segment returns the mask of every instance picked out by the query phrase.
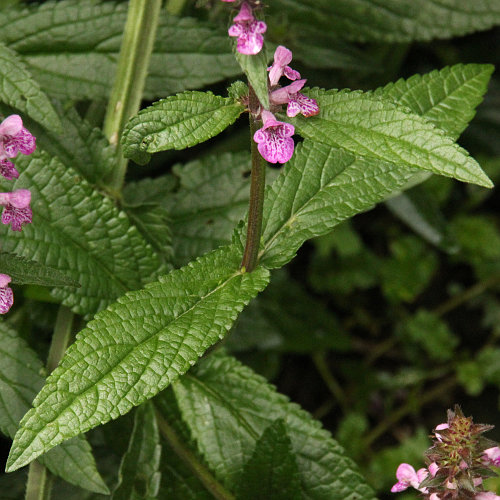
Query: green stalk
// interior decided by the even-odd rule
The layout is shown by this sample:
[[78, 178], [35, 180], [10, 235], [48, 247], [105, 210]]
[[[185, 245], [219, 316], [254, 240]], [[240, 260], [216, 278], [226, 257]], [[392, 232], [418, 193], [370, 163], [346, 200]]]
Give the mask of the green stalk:
[[187, 466], [200, 481], [211, 495], [218, 500], [233, 500], [236, 498], [222, 486], [215, 478], [209, 470], [205, 467], [185, 444], [177, 435], [175, 431], [163, 417], [159, 411], [156, 411], [156, 417], [160, 431], [174, 452]]
[[177, 16], [181, 14], [186, 0], [167, 0], [165, 8], [168, 13], [172, 15], [177, 15]]
[[[61, 305], [58, 312], [48, 356], [46, 367], [49, 374], [56, 368], [63, 356], [70, 341], [74, 315], [67, 307]], [[30, 464], [25, 496], [25, 500], [49, 500], [51, 491], [53, 477], [44, 466], [35, 460]]]
[[260, 104], [256, 95], [251, 86], [249, 86], [249, 114], [251, 139], [251, 163], [252, 161], [249, 210], [246, 243], [243, 258], [241, 264], [241, 268], [248, 272], [252, 272], [257, 267], [262, 228], [262, 224], [265, 182], [265, 173], [266, 163], [258, 151], [257, 145], [253, 139], [255, 133], [261, 124], [260, 120], [255, 119], [252, 110], [258, 108]]
[[124, 34], [120, 52], [115, 80], [108, 105], [104, 122], [103, 130], [112, 145], [116, 145], [117, 163], [107, 183], [112, 190], [120, 193], [124, 180], [128, 161], [123, 157], [119, 141], [122, 130], [128, 119], [139, 111], [157, 28], [161, 6], [161, 0], [130, 0]]

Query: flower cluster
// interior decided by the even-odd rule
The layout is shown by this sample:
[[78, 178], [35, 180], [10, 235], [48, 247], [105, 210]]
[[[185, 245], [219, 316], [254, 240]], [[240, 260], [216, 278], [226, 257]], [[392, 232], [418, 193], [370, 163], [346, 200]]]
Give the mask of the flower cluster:
[[[255, 132], [253, 139], [258, 145], [258, 150], [265, 160], [271, 163], [285, 163], [293, 156], [294, 144], [292, 137], [295, 132], [294, 126], [285, 122], [278, 121], [273, 113], [280, 111], [282, 105], [287, 105], [286, 115], [293, 118], [300, 113], [306, 117], [313, 116], [319, 113], [319, 107], [315, 100], [304, 95], [300, 91], [306, 83], [306, 79], [301, 79], [300, 73], [288, 66], [292, 59], [292, 52], [284, 46], [279, 46], [275, 51], [273, 64], [268, 69], [269, 75], [268, 84], [271, 109], [259, 109], [254, 118], [262, 120], [264, 126]], [[268, 29], [265, 23], [256, 19], [253, 13], [255, 1], [248, 0], [242, 3], [238, 14], [234, 17], [232, 26], [228, 30], [230, 36], [237, 37], [237, 49], [241, 54], [254, 55], [261, 51], [264, 41], [262, 34]], [[283, 75], [293, 83], [283, 87], [279, 86], [279, 80]], [[225, 2], [233, 2], [236, 0], [221, 0]]]
[[[32, 154], [36, 146], [35, 138], [23, 125], [20, 115], [9, 115], [0, 125], [0, 173], [6, 180], [18, 179], [19, 173], [10, 159], [15, 158], [19, 152], [25, 155]], [[1, 223], [9, 225], [15, 231], [21, 231], [24, 224], [32, 222], [32, 212], [30, 207], [31, 195], [30, 191], [26, 189], [19, 189], [11, 192], [0, 193], [0, 205], [4, 207], [1, 217]], [[5, 314], [13, 304], [13, 292], [8, 286], [11, 280], [10, 275], [0, 274], [0, 314]]]
[[405, 463], [400, 464], [396, 472], [398, 482], [392, 487], [391, 492], [400, 492], [411, 486], [419, 491], [426, 500], [500, 500], [500, 496], [492, 492], [484, 491], [483, 480], [496, 474], [489, 468], [493, 466], [500, 467], [500, 448], [493, 442], [483, 437], [483, 433], [494, 428], [490, 425], [473, 423], [472, 417], [465, 417], [457, 405], [454, 411], [448, 410], [448, 422], [438, 425], [434, 430], [434, 443], [426, 453], [428, 464], [427, 468], [422, 468], [417, 471], [410, 465]]

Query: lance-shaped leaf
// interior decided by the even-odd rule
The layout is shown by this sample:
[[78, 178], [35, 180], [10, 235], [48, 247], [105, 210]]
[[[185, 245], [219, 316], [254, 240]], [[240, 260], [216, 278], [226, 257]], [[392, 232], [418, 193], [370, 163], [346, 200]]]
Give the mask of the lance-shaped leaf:
[[33, 284], [45, 286], [67, 286], [80, 287], [79, 283], [73, 280], [57, 269], [39, 263], [19, 256], [14, 254], [6, 253], [0, 253], [0, 268], [2, 272], [11, 276], [13, 284]]
[[[127, 4], [114, 2], [101, 2], [94, 0], [69, 0], [50, 2], [17, 10], [10, 9], [0, 12], [0, 40], [19, 53], [30, 66], [30, 70], [34, 76], [50, 94], [60, 98], [87, 99], [105, 98], [109, 96], [114, 78], [127, 12]], [[144, 97], [150, 100], [191, 88], [197, 88], [242, 73], [232, 54], [227, 33], [199, 20], [169, 16], [164, 13], [160, 19], [145, 90]]]
[[216, 96], [209, 92], [190, 91], [175, 95], [159, 101], [151, 106], [142, 110], [128, 122], [124, 129], [122, 138], [123, 152], [124, 156], [142, 164], [149, 160], [149, 154], [170, 149], [183, 149], [208, 140], [221, 132], [235, 121], [244, 110], [244, 106], [230, 98]]
[[158, 428], [152, 403], [146, 403], [136, 409], [133, 429], [128, 449], [122, 459], [119, 472], [119, 482], [112, 495], [112, 500], [136, 500], [157, 498], [161, 475], [159, 471], [161, 452], [161, 448]]
[[257, 442], [252, 456], [245, 465], [241, 478], [238, 484], [238, 499], [245, 500], [252, 500], [256, 498], [272, 498], [276, 500], [298, 500], [302, 498], [300, 494], [300, 477], [291, 442], [288, 436], [286, 424], [284, 420], [280, 418], [270, 425], [263, 433]]
[[[26, 343], [9, 327], [4, 322], [0, 322], [0, 431], [11, 438], [15, 435], [20, 419], [30, 407], [31, 402], [44, 383], [42, 363]], [[53, 449], [39, 459], [50, 471], [71, 483], [88, 490], [103, 494], [110, 493], [97, 470], [90, 446], [82, 436], [68, 441]]]
[[325, 234], [341, 221], [370, 208], [376, 203], [384, 200], [390, 193], [404, 185], [416, 170], [396, 166], [391, 163], [367, 160], [327, 145], [307, 140], [297, 146], [293, 157], [284, 167], [282, 173], [267, 191], [264, 205], [263, 228], [264, 247], [261, 252], [262, 262], [269, 268], [282, 266], [294, 257], [296, 251], [307, 239]]
[[286, 423], [288, 435], [299, 472], [301, 498], [337, 500], [372, 500], [374, 495], [357, 470], [356, 465], [345, 455], [341, 446], [307, 413], [295, 404], [291, 403], [263, 378], [231, 357], [213, 353], [209, 358], [201, 362], [188, 374], [178, 380], [173, 387], [185, 421], [188, 425], [207, 463], [229, 489], [236, 487], [246, 463], [251, 459], [254, 447], [266, 429], [277, 419], [283, 419]]
[[415, 40], [424, 40], [450, 38], [480, 30], [486, 30], [500, 23], [500, 4], [495, 0], [472, 1], [468, 0], [385, 0], [381, 2], [377, 0], [277, 0], [269, 3], [270, 14], [277, 16], [285, 14], [292, 26], [313, 25], [338, 34], [339, 37], [360, 41], [407, 42]]
[[16, 163], [21, 173], [13, 185], [11, 181], [0, 181], [0, 187], [6, 190], [29, 188], [32, 194], [33, 223], [25, 226], [22, 232], [13, 232], [4, 225], [0, 228], [3, 249], [58, 269], [71, 279], [81, 284], [80, 288], [61, 287], [53, 290], [52, 294], [76, 313], [89, 315], [104, 307], [129, 290], [139, 288], [161, 268], [161, 262], [124, 213], [117, 208], [110, 199], [97, 192], [71, 168], [63, 166], [57, 159], [37, 150], [31, 156], [18, 158]]
[[432, 123], [402, 107], [398, 106], [387, 100], [377, 98], [369, 94], [358, 92], [312, 89], [307, 94], [317, 100], [320, 108], [320, 115], [311, 118], [297, 117], [292, 120], [297, 132], [307, 138], [333, 146], [343, 148], [357, 155], [369, 157], [379, 160], [392, 162], [402, 166], [417, 168], [487, 187], [492, 187], [492, 183], [476, 161], [441, 130], [435, 127]]
[[34, 80], [24, 64], [17, 55], [16, 53], [1, 43], [0, 44], [0, 100], [32, 118], [34, 120], [48, 128], [52, 128], [61, 134], [62, 130], [61, 123], [58, 116], [46, 94], [41, 90], [39, 84]]
[[459, 64], [422, 75], [414, 75], [407, 79], [402, 79], [375, 90], [373, 95], [388, 98], [399, 104], [406, 106], [413, 112], [422, 116], [446, 132], [451, 138], [456, 139], [465, 129], [474, 116], [476, 107], [481, 103], [494, 69], [493, 65], [469, 64]]
[[262, 267], [249, 274], [240, 272], [241, 252], [234, 246], [227, 246], [209, 254], [181, 269], [172, 272], [141, 290], [128, 293], [96, 316], [77, 337], [77, 341], [69, 347], [63, 359], [33, 403], [34, 408], [24, 417], [11, 451], [9, 469], [17, 469], [64, 440], [126, 413], [133, 407], [152, 397], [189, 369], [208, 348], [226, 334], [244, 305], [268, 284], [269, 272]]

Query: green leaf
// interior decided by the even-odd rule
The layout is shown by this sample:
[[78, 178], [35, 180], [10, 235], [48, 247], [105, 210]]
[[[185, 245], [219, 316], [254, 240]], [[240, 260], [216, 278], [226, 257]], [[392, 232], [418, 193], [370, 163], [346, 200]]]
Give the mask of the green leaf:
[[[7, 10], [0, 13], [0, 40], [18, 52], [30, 66], [32, 74], [50, 94], [60, 98], [89, 99], [108, 97], [113, 83], [127, 12], [127, 4], [92, 0], [66, 0], [68, 1], [48, 2], [19, 10]], [[169, 16], [165, 13], [160, 19], [145, 90], [144, 97], [150, 100], [191, 88], [197, 88], [240, 74], [241, 70], [234, 59], [227, 33], [199, 20]]]
[[447, 361], [455, 357], [455, 348], [459, 342], [458, 338], [453, 334], [446, 323], [435, 314], [426, 310], [418, 310], [414, 316], [413, 316], [401, 326], [400, 334], [403, 338], [404, 344], [414, 344], [422, 347], [430, 359], [439, 362]]
[[235, 50], [233, 51], [238, 62], [248, 79], [248, 83], [252, 86], [261, 104], [265, 109], [269, 109], [268, 73], [267, 71], [268, 63], [268, 59], [265, 44], [262, 49], [257, 55], [244, 55]]
[[452, 141], [445, 133], [423, 118], [384, 99], [378, 99], [368, 93], [330, 90], [313, 89], [308, 92], [309, 96], [317, 100], [321, 111], [319, 115], [307, 118], [298, 117], [291, 120], [300, 134], [307, 138], [337, 147], [341, 147], [357, 155], [395, 163], [404, 166], [421, 169], [487, 187], [492, 187], [492, 183], [475, 160], [469, 156], [467, 152]]
[[3, 249], [33, 260], [41, 261], [48, 266], [54, 267], [71, 279], [80, 283], [80, 288], [57, 288], [52, 291], [53, 296], [77, 313], [89, 315], [104, 307], [129, 290], [139, 288], [161, 269], [161, 262], [128, 219], [125, 213], [116, 208], [111, 200], [97, 192], [74, 171], [43, 152], [36, 151], [28, 157], [21, 157], [16, 161], [21, 173], [13, 185], [11, 181], [1, 181], [0, 186], [6, 190], [29, 188], [32, 194], [33, 223], [25, 226], [22, 232], [13, 232], [4, 225], [0, 228]]
[[500, 6], [496, 0], [484, 0], [477, 2], [466, 0], [386, 0], [382, 3], [377, 0], [311, 0], [275, 0], [269, 4], [269, 14], [277, 16], [282, 15], [289, 19], [292, 26], [313, 25], [319, 30], [323, 29], [336, 33], [339, 37], [359, 41], [408, 42], [415, 40], [445, 39], [491, 28], [500, 23]]
[[354, 463], [344, 455], [343, 450], [320, 425], [308, 414], [279, 393], [261, 377], [242, 365], [233, 358], [218, 354], [212, 354], [174, 384], [174, 390], [185, 421], [189, 426], [201, 452], [210, 467], [229, 489], [237, 487], [241, 472], [252, 455], [252, 451], [265, 430], [277, 419], [283, 419], [286, 423], [292, 451], [299, 469], [301, 498], [351, 500], [373, 499], [373, 492], [363, 481]]
[[[350, 338], [341, 326], [335, 315], [316, 298], [307, 293], [303, 286], [298, 282], [291, 278], [285, 270], [273, 271], [271, 283], [264, 292], [251, 302], [240, 316], [231, 334], [225, 342], [225, 346], [233, 352], [244, 351], [257, 348], [263, 350], [276, 350], [288, 352], [316, 352], [323, 349], [331, 349], [341, 351], [347, 350], [350, 345]], [[292, 309], [289, 304], [295, 304]], [[314, 315], [310, 314], [314, 309]]]
[[13, 254], [5, 253], [0, 253], [0, 268], [3, 273], [10, 275], [14, 284], [33, 284], [47, 286], [65, 286], [80, 287], [79, 283], [71, 279], [53, 267], [49, 267], [34, 261]]
[[135, 412], [134, 426], [127, 451], [123, 457], [120, 467], [118, 484], [111, 496], [112, 500], [132, 500], [153, 499], [157, 497], [159, 488], [161, 475], [159, 471], [161, 451], [159, 433], [153, 406], [148, 402], [137, 408]]
[[11, 451], [9, 469], [14, 470], [31, 461], [58, 443], [126, 413], [133, 407], [152, 397], [189, 369], [208, 348], [225, 335], [246, 303], [268, 284], [269, 271], [258, 267], [254, 272], [242, 274], [240, 270], [241, 254], [234, 246], [228, 246], [206, 255], [182, 269], [174, 271], [141, 290], [128, 293], [99, 314], [78, 334], [76, 342], [69, 347], [63, 359], [33, 403], [34, 408], [25, 415]]
[[[44, 369], [41, 362], [35, 353], [5, 322], [0, 322], [0, 431], [11, 438], [15, 435], [20, 419], [30, 407], [31, 402], [45, 381], [42, 375]], [[50, 471], [71, 483], [88, 490], [104, 494], [110, 493], [97, 470], [90, 446], [86, 440], [81, 436], [68, 441], [53, 449], [39, 459]]]
[[142, 164], [149, 160], [149, 154], [170, 149], [183, 149], [208, 140], [221, 132], [236, 120], [244, 110], [243, 106], [232, 99], [216, 96], [209, 92], [190, 91], [175, 95], [159, 101], [151, 106], [142, 110], [126, 124], [122, 138], [123, 152], [124, 156]]
[[282, 266], [294, 257], [296, 251], [307, 239], [325, 234], [331, 230], [335, 225], [357, 213], [367, 210], [377, 203], [385, 199], [388, 194], [402, 186], [414, 174], [414, 170], [398, 167], [394, 164], [380, 161], [373, 162], [362, 158], [356, 158], [348, 152], [307, 140], [297, 146], [292, 159], [284, 166], [281, 174], [267, 191], [264, 205], [263, 228], [264, 247], [261, 262], [269, 268]]
[[47, 95], [41, 90], [39, 85], [32, 77], [25, 65], [11, 49], [0, 43], [0, 100], [9, 105], [26, 114], [39, 123], [62, 134], [62, 128], [61, 123]]
[[483, 96], [487, 90], [488, 83], [494, 70], [494, 66], [487, 64], [459, 64], [422, 75], [413, 75], [408, 80], [401, 79], [394, 83], [390, 83], [385, 86], [374, 91], [372, 95], [388, 98], [399, 104], [406, 106], [414, 113], [423, 116], [455, 140], [462, 133], [473, 118], [477, 107], [482, 102]]
[[111, 171], [116, 160], [115, 148], [111, 146], [101, 130], [94, 127], [80, 116], [74, 107], [65, 109], [57, 108], [64, 130], [64, 134], [57, 134], [52, 130], [46, 130], [36, 127], [28, 129], [36, 136], [37, 146], [53, 156], [57, 156], [65, 165], [78, 171], [90, 183], [105, 187], [104, 180]]
[[[236, 225], [244, 216], [248, 208], [250, 181], [250, 155], [246, 152], [228, 153], [210, 156], [181, 165], [174, 165], [173, 173], [179, 177], [180, 186], [176, 193], [166, 198], [164, 203], [172, 220], [174, 259], [175, 265], [183, 265], [201, 255], [231, 241], [232, 234]], [[280, 172], [269, 167], [266, 172], [266, 179], [269, 184]]]
[[292, 445], [287, 433], [286, 422], [282, 419], [276, 419], [263, 433], [257, 442], [252, 456], [245, 465], [242, 476], [238, 484], [238, 490], [237, 498], [243, 500], [253, 500], [257, 498], [271, 498], [275, 500], [294, 500], [301, 499], [300, 490], [300, 478], [298, 468], [292, 450]]

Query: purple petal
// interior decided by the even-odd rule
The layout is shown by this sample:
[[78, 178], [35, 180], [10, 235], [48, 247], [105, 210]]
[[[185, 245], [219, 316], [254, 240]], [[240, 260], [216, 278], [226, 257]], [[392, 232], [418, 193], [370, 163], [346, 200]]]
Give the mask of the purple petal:
[[13, 163], [6, 159], [0, 159], [0, 173], [2, 176], [8, 180], [11, 180], [19, 177], [19, 173], [16, 169]]
[[[294, 143], [293, 139], [285, 134], [285, 131], [280, 128], [271, 128], [266, 130], [261, 129], [254, 134], [254, 139], [258, 144], [258, 149], [263, 158], [272, 163], [285, 163], [290, 159], [293, 154], [294, 148]], [[261, 131], [262, 135], [256, 133]]]
[[286, 66], [283, 71], [284, 75], [290, 80], [297, 80], [301, 78], [301, 76], [299, 72], [295, 70], [288, 66]]
[[[296, 113], [297, 106], [301, 114], [306, 117], [317, 115], [320, 112], [319, 107], [315, 99], [310, 98], [300, 93], [294, 95], [290, 95], [289, 101], [289, 105], [287, 109], [287, 116], [296, 116], [297, 112]], [[293, 102], [292, 110], [289, 109]], [[290, 115], [290, 112], [295, 113]]]
[[12, 158], [16, 156], [20, 150], [22, 154], [29, 155], [34, 151], [36, 147], [36, 141], [34, 137], [27, 129], [23, 128], [14, 136], [5, 136], [3, 142], [3, 146], [5, 153], [7, 157]]
[[20, 189], [10, 193], [9, 200], [9, 204], [17, 208], [25, 208], [29, 206], [31, 199], [31, 192], [26, 189]]
[[4, 208], [1, 219], [2, 223], [7, 225], [10, 224], [13, 231], [21, 231], [23, 224], [30, 223], [32, 222], [32, 211], [30, 207], [20, 208], [16, 208], [10, 205]]
[[258, 54], [261, 50], [263, 46], [264, 40], [262, 36], [263, 35], [251, 33], [246, 34], [238, 37], [237, 44], [237, 49], [239, 53], [246, 55], [253, 55]]
[[13, 296], [13, 292], [11, 288], [7, 287], [0, 287], [0, 314], [4, 314], [7, 313], [13, 304], [14, 299]]
[[11, 282], [11, 278], [9, 275], [0, 273], [0, 288], [4, 288], [5, 287]]
[[409, 485], [407, 483], [399, 481], [400, 482], [398, 482], [392, 486], [391, 491], [392, 492], [394, 493], [403, 491], [407, 489]]
[[251, 7], [245, 2], [244, 2], [241, 7], [240, 11], [237, 16], [233, 17], [233, 21], [238, 23], [252, 21], [254, 20], [254, 16], [253, 16]]
[[22, 118], [18, 115], [9, 115], [0, 125], [0, 136], [14, 136], [22, 130], [23, 126]]

